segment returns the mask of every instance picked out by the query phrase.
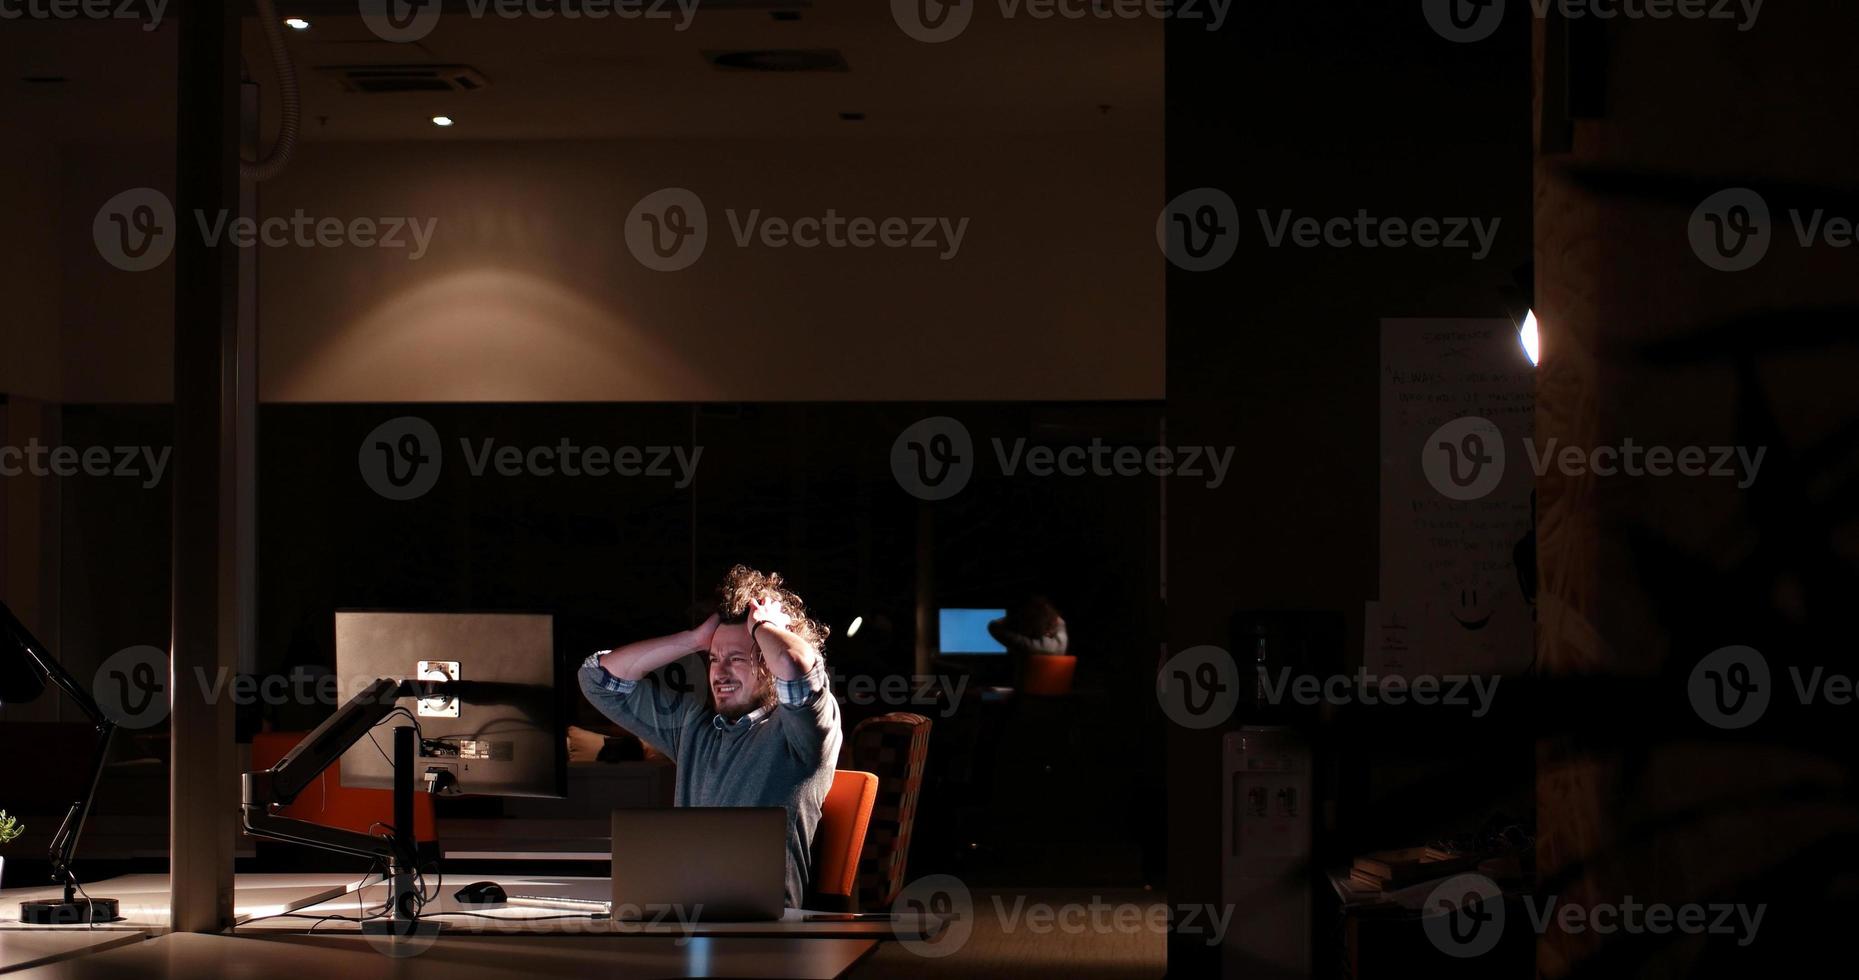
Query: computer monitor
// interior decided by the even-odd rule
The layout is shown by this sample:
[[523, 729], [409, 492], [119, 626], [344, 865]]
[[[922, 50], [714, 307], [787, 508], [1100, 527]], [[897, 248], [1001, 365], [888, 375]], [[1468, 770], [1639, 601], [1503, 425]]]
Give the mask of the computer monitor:
[[939, 636], [939, 652], [945, 655], [981, 655], [1004, 654], [1007, 649], [988, 632], [988, 623], [1006, 615], [1005, 609], [963, 608], [942, 608], [938, 610]]
[[[400, 698], [397, 703], [419, 720], [416, 786], [443, 795], [486, 795], [560, 798], [566, 796], [566, 743], [560, 706], [561, 675], [554, 649], [552, 616], [531, 614], [338, 611], [335, 624], [338, 686], [346, 695], [379, 678], [451, 681], [461, 693], [457, 697]], [[412, 724], [405, 713], [394, 714], [346, 751], [339, 760], [342, 785], [354, 788], [391, 789], [394, 772], [390, 750], [393, 728]]]

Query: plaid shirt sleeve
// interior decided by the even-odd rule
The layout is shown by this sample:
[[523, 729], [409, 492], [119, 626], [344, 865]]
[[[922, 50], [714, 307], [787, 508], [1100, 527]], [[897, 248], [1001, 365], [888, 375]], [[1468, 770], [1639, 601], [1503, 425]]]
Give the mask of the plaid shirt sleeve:
[[582, 669], [593, 668], [594, 674], [590, 674], [590, 681], [601, 689], [614, 694], [621, 695], [629, 694], [636, 688], [638, 681], [616, 677], [604, 669], [599, 658], [612, 651], [603, 649], [592, 654], [583, 661]]
[[600, 657], [611, 651], [600, 651], [584, 659], [578, 672], [579, 685], [584, 696], [602, 715], [624, 728], [665, 755], [676, 758], [681, 745], [683, 729], [705, 703], [701, 688], [689, 681], [694, 665], [680, 661], [636, 681], [611, 675], [600, 663]]
[[827, 675], [824, 658], [816, 656], [815, 664], [807, 674], [799, 678], [791, 680], [774, 677], [773, 682], [777, 699], [780, 704], [792, 707], [806, 707], [827, 685]]

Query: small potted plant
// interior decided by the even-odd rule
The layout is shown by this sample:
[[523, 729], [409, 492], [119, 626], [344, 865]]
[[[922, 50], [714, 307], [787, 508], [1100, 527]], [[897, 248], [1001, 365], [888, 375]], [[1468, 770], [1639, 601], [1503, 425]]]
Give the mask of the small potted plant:
[[[18, 825], [17, 819], [8, 815], [5, 810], [0, 810], [0, 846], [9, 843], [24, 833], [24, 827]], [[4, 877], [4, 856], [0, 854], [0, 887], [3, 887]]]

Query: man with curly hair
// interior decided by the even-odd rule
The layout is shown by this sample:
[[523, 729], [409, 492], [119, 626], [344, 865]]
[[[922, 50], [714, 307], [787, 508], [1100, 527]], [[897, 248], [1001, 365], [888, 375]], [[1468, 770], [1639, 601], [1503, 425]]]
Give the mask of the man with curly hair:
[[[822, 650], [827, 630], [809, 617], [800, 598], [784, 587], [781, 577], [736, 565], [718, 587], [717, 611], [695, 629], [598, 652], [585, 659], [578, 676], [584, 695], [603, 714], [676, 762], [676, 806], [783, 806], [788, 816], [785, 903], [799, 908], [811, 870], [811, 845], [842, 742], [839, 706], [830, 692]], [[708, 682], [703, 691], [683, 679], [689, 674], [673, 664], [692, 654], [701, 655]]]

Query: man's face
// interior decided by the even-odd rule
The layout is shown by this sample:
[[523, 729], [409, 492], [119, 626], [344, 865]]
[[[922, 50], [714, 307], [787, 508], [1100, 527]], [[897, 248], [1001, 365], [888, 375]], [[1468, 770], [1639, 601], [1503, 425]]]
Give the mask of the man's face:
[[752, 647], [747, 624], [726, 624], [718, 627], [711, 638], [708, 660], [708, 681], [718, 713], [733, 720], [752, 711], [762, 703], [768, 681], [758, 671], [758, 656]]

